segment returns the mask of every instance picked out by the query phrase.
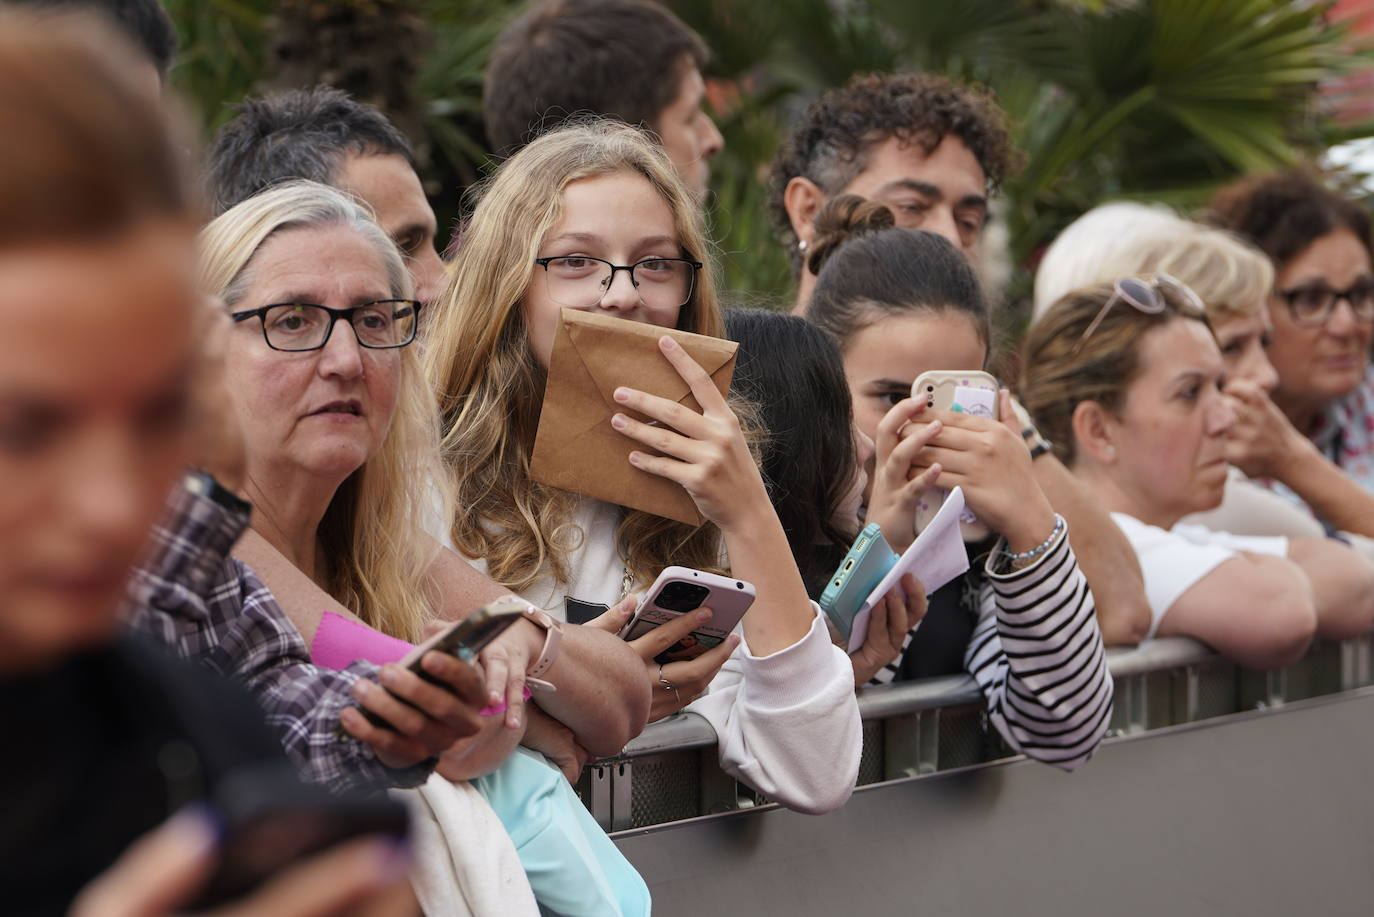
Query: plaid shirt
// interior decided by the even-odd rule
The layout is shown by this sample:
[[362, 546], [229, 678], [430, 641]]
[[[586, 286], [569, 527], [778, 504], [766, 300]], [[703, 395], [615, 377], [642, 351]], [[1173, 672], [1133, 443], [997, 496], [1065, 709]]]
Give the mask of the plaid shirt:
[[369, 746], [339, 730], [339, 713], [355, 703], [349, 690], [360, 677], [375, 678], [377, 666], [360, 660], [341, 672], [314, 666], [303, 638], [267, 588], [249, 568], [229, 553], [249, 522], [249, 505], [223, 492], [213, 497], [205, 476], [189, 476], [169, 499], [166, 516], [154, 529], [154, 558], [135, 571], [129, 590], [131, 627], [223, 676], [245, 683], [253, 692], [302, 777], [337, 791], [349, 788], [374, 789], [417, 786], [427, 780], [432, 764], [394, 770], [380, 763]]

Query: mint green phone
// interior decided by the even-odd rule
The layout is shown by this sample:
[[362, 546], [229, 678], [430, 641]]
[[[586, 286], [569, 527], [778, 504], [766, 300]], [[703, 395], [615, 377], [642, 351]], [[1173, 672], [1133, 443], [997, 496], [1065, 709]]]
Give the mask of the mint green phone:
[[864, 602], [897, 560], [897, 556], [886, 541], [877, 523], [869, 523], [860, 533], [846, 556], [828, 582], [818, 602], [846, 641], [850, 638], [854, 619]]

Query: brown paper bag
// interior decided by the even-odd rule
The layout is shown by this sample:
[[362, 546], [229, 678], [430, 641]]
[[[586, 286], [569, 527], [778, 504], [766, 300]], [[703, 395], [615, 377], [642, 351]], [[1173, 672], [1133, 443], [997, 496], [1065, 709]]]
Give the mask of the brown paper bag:
[[668, 333], [706, 370], [723, 396], [727, 393], [734, 368], [737, 346], [734, 342], [566, 308], [554, 342], [531, 466], [533, 480], [572, 492], [699, 526], [705, 521], [687, 491], [678, 484], [631, 466], [627, 458], [631, 451], [654, 452], [612, 428], [610, 419], [618, 411], [646, 423], [652, 420], [613, 401], [616, 387], [626, 386], [675, 401], [699, 412], [701, 408], [690, 389], [658, 347], [659, 338]]

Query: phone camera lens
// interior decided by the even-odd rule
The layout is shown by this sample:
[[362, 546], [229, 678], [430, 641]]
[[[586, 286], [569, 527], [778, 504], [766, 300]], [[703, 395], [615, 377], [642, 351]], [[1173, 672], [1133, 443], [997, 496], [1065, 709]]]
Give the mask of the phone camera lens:
[[737, 581], [736, 584], [737, 588], [742, 590], [746, 587], [744, 587], [744, 583], [741, 581]]
[[929, 392], [933, 392], [934, 390], [934, 386], [932, 385], [928, 385], [926, 389], [928, 393]]

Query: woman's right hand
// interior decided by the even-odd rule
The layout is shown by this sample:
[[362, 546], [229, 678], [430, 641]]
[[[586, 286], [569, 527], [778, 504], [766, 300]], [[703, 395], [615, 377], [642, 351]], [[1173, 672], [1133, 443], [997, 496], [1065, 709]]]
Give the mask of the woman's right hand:
[[1296, 429], [1263, 389], [1250, 382], [1238, 379], [1227, 382], [1225, 393], [1232, 397], [1236, 412], [1236, 422], [1227, 433], [1226, 459], [1252, 478], [1272, 478], [1283, 481], [1295, 464], [1310, 460], [1315, 450], [1310, 441]]
[[893, 406], [878, 425], [875, 438], [874, 469], [865, 521], [879, 524], [890, 547], [900, 555], [915, 538], [915, 517], [920, 497], [935, 482], [942, 470], [938, 463], [913, 474], [912, 464], [919, 452], [940, 432], [942, 426], [939, 420], [914, 428], [903, 438], [902, 431], [926, 409], [922, 400], [909, 398]]
[[901, 578], [900, 589], [889, 590], [871, 611], [865, 641], [859, 649], [850, 654], [856, 688], [862, 688], [885, 666], [895, 660], [901, 652], [907, 634], [920, 623], [927, 611], [927, 598], [921, 583], [910, 573]]
[[[648, 722], [655, 722], [680, 710], [703, 693], [738, 644], [739, 636], [732, 634], [714, 648], [691, 660], [659, 664], [653, 659], [710, 619], [711, 609], [702, 608], [681, 615], [666, 623], [658, 626], [629, 643], [644, 663], [646, 682], [650, 690], [651, 706]], [[587, 625], [618, 633], [629, 620], [638, 604], [639, 596], [630, 595]]]

